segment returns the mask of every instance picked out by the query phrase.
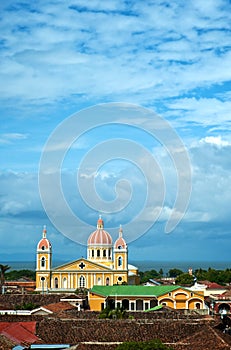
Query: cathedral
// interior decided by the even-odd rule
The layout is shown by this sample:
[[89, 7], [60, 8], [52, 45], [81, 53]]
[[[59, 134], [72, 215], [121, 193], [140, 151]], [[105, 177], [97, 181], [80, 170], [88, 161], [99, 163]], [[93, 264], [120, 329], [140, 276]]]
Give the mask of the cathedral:
[[37, 246], [36, 269], [36, 291], [45, 292], [73, 292], [77, 289], [81, 288], [85, 288], [89, 289], [96, 285], [107, 286], [126, 284], [139, 284], [138, 270], [135, 266], [128, 264], [128, 248], [125, 240], [123, 237], [123, 231], [121, 226], [119, 229], [119, 234], [114, 244], [111, 236], [104, 228], [104, 223], [101, 217], [98, 218], [96, 230], [90, 234], [87, 243], [87, 258], [80, 258], [74, 261], [66, 263], [58, 267], [52, 268], [52, 246], [47, 236], [46, 228], [43, 229], [42, 237]]

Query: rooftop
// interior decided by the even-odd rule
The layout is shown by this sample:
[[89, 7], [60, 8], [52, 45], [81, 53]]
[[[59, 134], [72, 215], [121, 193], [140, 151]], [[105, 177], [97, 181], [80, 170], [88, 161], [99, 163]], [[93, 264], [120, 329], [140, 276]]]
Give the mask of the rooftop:
[[92, 293], [95, 293], [104, 296], [132, 296], [130, 295], [139, 296], [159, 296], [173, 291], [183, 287], [169, 285], [153, 286], [130, 285], [116, 285], [114, 286], [94, 286], [91, 290]]

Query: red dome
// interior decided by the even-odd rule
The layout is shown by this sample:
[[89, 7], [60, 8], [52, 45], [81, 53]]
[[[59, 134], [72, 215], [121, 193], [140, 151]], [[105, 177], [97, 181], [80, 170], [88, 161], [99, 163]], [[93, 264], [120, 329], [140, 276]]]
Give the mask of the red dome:
[[99, 218], [97, 222], [97, 230], [95, 231], [89, 236], [88, 241], [88, 245], [99, 245], [97, 246], [104, 245], [112, 245], [112, 238], [108, 232], [104, 230], [104, 223], [100, 215]]
[[103, 229], [98, 229], [95, 231], [89, 236], [88, 241], [88, 245], [112, 245], [112, 238], [108, 232]]
[[120, 226], [119, 235], [118, 239], [115, 241], [114, 248], [117, 249], [125, 249], [127, 246], [125, 241], [123, 237], [122, 236], [123, 233], [122, 226]]
[[39, 241], [37, 249], [49, 249], [51, 248], [51, 244], [49, 240], [47, 238], [43, 238]]
[[126, 243], [124, 239], [122, 238], [124, 237], [119, 237], [116, 241], [114, 245], [115, 248], [118, 249], [122, 248], [122, 249], [126, 248]]
[[37, 249], [40, 250], [40, 249], [42, 250], [49, 249], [51, 248], [51, 244], [49, 240], [46, 237], [46, 232], [47, 234], [46, 227], [47, 226], [44, 226], [43, 231], [43, 237], [39, 242], [37, 246]]

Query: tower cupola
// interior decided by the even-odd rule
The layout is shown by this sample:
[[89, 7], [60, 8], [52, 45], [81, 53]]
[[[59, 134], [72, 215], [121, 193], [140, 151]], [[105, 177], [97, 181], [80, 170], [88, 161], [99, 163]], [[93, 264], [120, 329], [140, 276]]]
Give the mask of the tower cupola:
[[104, 229], [104, 223], [100, 215], [99, 218], [97, 222], [97, 229], [91, 233], [88, 239], [88, 259], [89, 259], [96, 262], [104, 262], [102, 263], [108, 262], [109, 266], [112, 262], [112, 250], [113, 244], [111, 235]]

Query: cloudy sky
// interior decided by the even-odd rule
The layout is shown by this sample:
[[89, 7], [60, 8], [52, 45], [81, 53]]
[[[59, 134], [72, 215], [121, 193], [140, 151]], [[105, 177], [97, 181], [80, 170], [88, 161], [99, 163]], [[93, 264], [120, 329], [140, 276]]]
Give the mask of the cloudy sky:
[[[1, 153], [0, 184], [0, 211], [1, 261], [34, 260], [36, 245], [41, 236], [43, 225], [47, 225], [48, 236], [53, 246], [55, 260], [67, 260], [85, 256], [87, 236], [94, 230], [99, 213], [103, 216], [105, 227], [115, 238], [120, 224], [124, 226], [124, 236], [129, 242], [130, 260], [163, 260], [230, 261], [231, 227], [230, 203], [231, 197], [231, 5], [229, 0], [159, 1], [115, 1], [24, 1], [1, 1], [0, 32], [0, 115], [1, 119], [0, 140]], [[179, 224], [167, 234], [166, 225], [174, 211], [178, 215]], [[177, 144], [184, 148], [185, 157], [174, 159], [179, 151]], [[183, 205], [176, 206], [176, 199], [179, 194]], [[64, 204], [71, 210], [72, 219], [68, 216]], [[160, 123], [166, 133], [158, 134]], [[61, 191], [55, 187], [59, 183]], [[60, 162], [56, 168], [58, 157]]]

